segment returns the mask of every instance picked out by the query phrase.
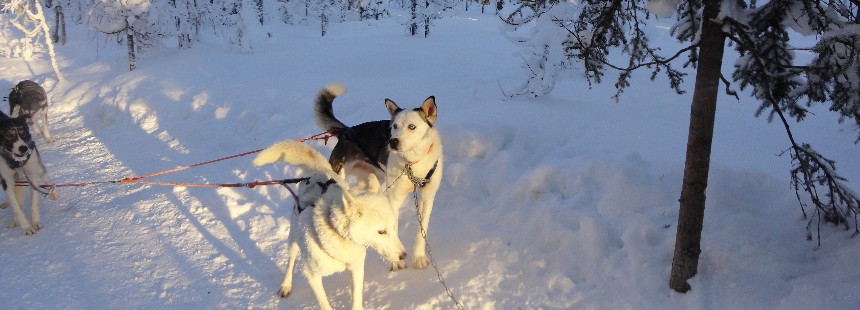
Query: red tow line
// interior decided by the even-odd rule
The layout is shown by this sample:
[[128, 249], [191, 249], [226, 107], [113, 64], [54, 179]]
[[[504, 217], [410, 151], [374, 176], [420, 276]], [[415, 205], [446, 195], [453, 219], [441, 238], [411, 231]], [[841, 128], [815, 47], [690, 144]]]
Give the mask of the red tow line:
[[[144, 179], [180, 171], [213, 163], [258, 153], [265, 149], [254, 150], [186, 166], [180, 166], [175, 168], [139, 176], [127, 177], [119, 180], [61, 184], [44, 185], [38, 186], [44, 188], [67, 187], [80, 187], [105, 184], [130, 184], [134, 183], [139, 184], [184, 187], [242, 187], [253, 188], [259, 186], [275, 185], [280, 184], [286, 187], [298, 202], [298, 195], [287, 185], [307, 180], [307, 178], [297, 178], [263, 181], [256, 181], [245, 183], [194, 183], [159, 181], [142, 181]], [[304, 142], [312, 140], [322, 140], [326, 145], [330, 138], [334, 137], [334, 132], [327, 131], [305, 138], [295, 140], [299, 142]], [[17, 182], [16, 186], [29, 186], [28, 182]]]

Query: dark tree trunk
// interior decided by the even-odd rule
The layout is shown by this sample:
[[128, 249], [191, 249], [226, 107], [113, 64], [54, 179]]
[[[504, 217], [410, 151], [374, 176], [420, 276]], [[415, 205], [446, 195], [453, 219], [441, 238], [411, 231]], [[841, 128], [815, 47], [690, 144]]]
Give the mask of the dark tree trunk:
[[54, 31], [52, 37], [53, 42], [63, 45], [67, 42], [66, 27], [63, 9], [62, 4], [58, 3], [54, 8], [55, 14], [55, 20]]
[[429, 35], [430, 29], [430, 21], [429, 17], [427, 13], [429, 9], [429, 0], [425, 0], [424, 20], [424, 36], [426, 39]]
[[417, 21], [417, 0], [411, 0], [410, 6], [411, 8], [411, 23], [409, 29], [412, 36], [416, 35], [418, 30], [416, 29], [418, 28]]
[[126, 30], [126, 38], [128, 50], [128, 54], [129, 64], [130, 71], [133, 71], [136, 67], [136, 62], [135, 49], [133, 29], [129, 27]]
[[720, 79], [725, 37], [720, 25], [713, 20], [719, 12], [720, 0], [707, 0], [704, 7], [700, 48], [700, 57], [698, 63], [694, 93], [692, 99], [686, 158], [680, 201], [680, 208], [674, 253], [670, 278], [670, 288], [678, 292], [687, 292], [692, 288], [686, 281], [696, 275], [701, 247], [701, 236], [706, 198], [705, 193], [707, 186], [717, 98]]

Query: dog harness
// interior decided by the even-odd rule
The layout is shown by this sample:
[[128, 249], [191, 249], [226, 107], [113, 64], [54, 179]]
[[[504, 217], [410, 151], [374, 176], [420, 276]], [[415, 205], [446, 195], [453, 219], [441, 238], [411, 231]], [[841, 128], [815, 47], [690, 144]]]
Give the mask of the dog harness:
[[[333, 179], [329, 179], [329, 180], [323, 183], [324, 182], [315, 182], [320, 186], [321, 190], [321, 195], [326, 193], [325, 192], [329, 189], [328, 188], [331, 184], [335, 184], [337, 182]], [[301, 204], [297, 204], [296, 208], [297, 212], [297, 214], [301, 214], [304, 210], [310, 207], [314, 207], [314, 203], [306, 206], [302, 206]], [[307, 184], [310, 181], [306, 181]]]

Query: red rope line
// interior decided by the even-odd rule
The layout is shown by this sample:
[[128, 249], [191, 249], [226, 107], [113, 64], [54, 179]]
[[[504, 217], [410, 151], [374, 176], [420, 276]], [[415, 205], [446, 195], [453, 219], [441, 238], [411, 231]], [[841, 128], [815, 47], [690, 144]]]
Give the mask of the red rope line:
[[190, 165], [184, 166], [180, 166], [175, 168], [153, 173], [140, 176], [129, 177], [119, 180], [120, 183], [129, 183], [136, 182], [141, 179], [167, 174], [184, 170], [213, 163], [221, 161], [244, 156], [260, 152], [264, 149], [259, 149], [257, 150], [251, 151], [235, 155], [220, 158], [208, 161]]
[[[128, 184], [133, 183], [155, 185], [193, 187], [244, 187], [253, 188], [257, 186], [283, 184], [291, 193], [298, 200], [296, 193], [286, 184], [305, 180], [306, 178], [263, 181], [256, 181], [248, 183], [192, 183], [178, 182], [156, 181], [140, 181], [143, 179], [180, 171], [213, 163], [257, 153], [263, 151], [264, 149], [255, 150], [198, 163], [179, 167], [139, 176], [127, 177], [119, 180], [109, 181], [100, 181], [76, 183], [62, 184], [40, 185], [41, 188], [62, 187], [79, 187], [103, 184]], [[301, 139], [295, 139], [299, 142], [304, 142], [312, 140], [323, 140], [325, 145], [331, 137], [336, 137], [336, 131], [326, 131]], [[28, 182], [16, 182], [16, 186], [29, 186]]]

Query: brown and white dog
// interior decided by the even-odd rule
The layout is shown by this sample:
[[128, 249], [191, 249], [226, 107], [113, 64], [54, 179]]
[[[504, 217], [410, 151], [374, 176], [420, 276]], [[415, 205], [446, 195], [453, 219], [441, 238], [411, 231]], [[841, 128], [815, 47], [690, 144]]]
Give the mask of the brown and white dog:
[[[47, 94], [43, 87], [37, 83], [30, 80], [25, 80], [18, 83], [9, 94], [10, 116], [15, 117], [23, 115], [28, 115], [27, 120], [28, 123], [36, 134], [43, 134], [46, 142], [51, 142], [52, 138], [49, 132], [47, 117], [48, 99]], [[42, 131], [40, 131], [38, 122], [41, 122]]]

